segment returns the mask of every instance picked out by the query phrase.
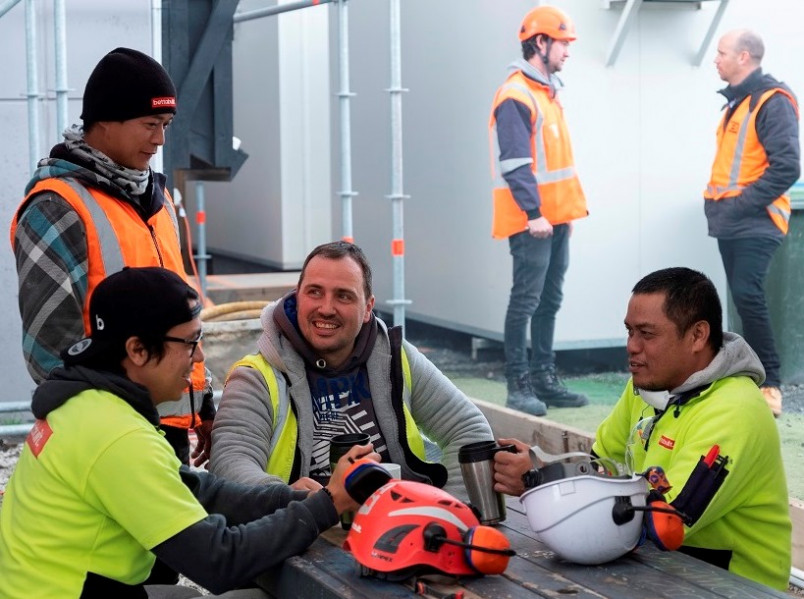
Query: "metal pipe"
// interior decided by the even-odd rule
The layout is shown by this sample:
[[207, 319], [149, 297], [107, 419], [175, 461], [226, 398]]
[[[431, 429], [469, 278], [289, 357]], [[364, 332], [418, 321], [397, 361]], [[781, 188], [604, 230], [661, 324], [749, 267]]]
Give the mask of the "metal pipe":
[[342, 240], [354, 242], [352, 207], [352, 198], [358, 194], [352, 190], [350, 99], [354, 94], [350, 92], [348, 7], [347, 0], [338, 0], [339, 36], [339, 103], [340, 125], [341, 169], [341, 189], [338, 193], [341, 199], [342, 219]]
[[[33, 425], [33, 421], [20, 424], [8, 425], [0, 426], [0, 439], [17, 438], [24, 438], [30, 431]], [[0, 402], [0, 412], [30, 412], [30, 402]], [[212, 399], [216, 407], [219, 405], [222, 395], [222, 390], [214, 390]], [[19, 409], [5, 409], [9, 405]]]
[[294, 2], [241, 13], [236, 13], [233, 17], [233, 23], [241, 22], [274, 15], [309, 7], [329, 3], [336, 0], [301, 0], [303, 1]]
[[56, 77], [56, 84], [55, 88], [57, 116], [56, 127], [56, 142], [60, 141], [65, 130], [69, 125], [68, 118], [68, 94], [69, 90], [67, 86], [66, 33], [66, 13], [64, 0], [54, 0], [54, 41]]
[[[152, 58], [161, 64], [162, 62], [162, 0], [151, 0], [151, 50]], [[151, 167], [153, 171], [161, 173], [163, 170], [163, 148], [159, 146], [157, 152], [153, 158]]]
[[392, 202], [392, 233], [393, 297], [388, 303], [393, 305], [393, 325], [405, 327], [405, 306], [411, 303], [405, 296], [404, 247], [404, 200], [408, 197], [403, 192], [403, 155], [402, 132], [402, 93], [408, 90], [401, 87], [401, 53], [400, 0], [390, 0], [390, 70], [391, 80], [389, 89], [391, 104], [391, 193], [387, 196]]
[[0, 18], [4, 15], [11, 9], [18, 4], [22, 0], [7, 0], [4, 4], [0, 5]]
[[26, 29], [27, 97], [29, 136], [29, 158], [31, 166], [31, 174], [35, 170], [40, 156], [39, 137], [38, 76], [36, 45], [37, 41], [35, 0], [26, 0], [26, 11], [25, 15]]
[[196, 243], [196, 258], [198, 270], [198, 275], [202, 296], [206, 298], [207, 294], [207, 262], [211, 256], [207, 253], [206, 234], [206, 223], [204, 182], [200, 181], [196, 181], [195, 188], [196, 210], [196, 221], [198, 228]]
[[789, 580], [790, 584], [800, 589], [804, 589], [804, 571], [795, 567], [791, 568], [791, 574]]

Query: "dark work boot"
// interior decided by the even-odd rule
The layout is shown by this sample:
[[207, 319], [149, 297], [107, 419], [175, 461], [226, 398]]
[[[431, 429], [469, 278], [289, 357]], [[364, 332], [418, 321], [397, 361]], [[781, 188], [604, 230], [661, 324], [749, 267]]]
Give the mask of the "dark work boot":
[[536, 416], [543, 416], [548, 412], [545, 403], [539, 400], [531, 387], [529, 373], [524, 373], [521, 376], [508, 380], [508, 394], [506, 407], [524, 412]]
[[567, 388], [557, 375], [554, 364], [543, 369], [531, 372], [530, 376], [530, 380], [532, 391], [545, 402], [548, 407], [581, 407], [588, 404], [588, 400], [585, 395], [572, 392]]

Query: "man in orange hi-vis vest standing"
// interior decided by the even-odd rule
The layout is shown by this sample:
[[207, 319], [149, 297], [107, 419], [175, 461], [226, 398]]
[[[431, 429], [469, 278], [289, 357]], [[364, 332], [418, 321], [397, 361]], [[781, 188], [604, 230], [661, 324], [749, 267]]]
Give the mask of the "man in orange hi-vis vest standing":
[[742, 323], [744, 337], [762, 361], [766, 377], [761, 389], [772, 412], [778, 417], [782, 409], [780, 366], [765, 296], [764, 283], [773, 256], [787, 233], [791, 209], [788, 191], [800, 176], [800, 154], [797, 100], [789, 87], [763, 72], [760, 65], [764, 54], [764, 44], [757, 34], [748, 30], [734, 30], [725, 34], [719, 41], [715, 62], [719, 77], [729, 85], [719, 92], [728, 100], [717, 130], [717, 148], [710, 179], [704, 194], [709, 235], [717, 239], [730, 291]]
[[[508, 391], [507, 406], [538, 416], [545, 415], [548, 406], [577, 407], [586, 405], [587, 398], [568, 389], [556, 374], [553, 344], [556, 315], [561, 305], [563, 281], [569, 262], [569, 240], [573, 220], [587, 216], [586, 201], [576, 173], [569, 135], [557, 94], [561, 84], [555, 73], [561, 70], [569, 54], [569, 44], [576, 39], [574, 24], [562, 11], [550, 6], [539, 6], [525, 16], [519, 31], [523, 58], [512, 63], [509, 76], [495, 94], [490, 121], [492, 172], [493, 180], [493, 238], [508, 239], [513, 262], [513, 282], [505, 319], [504, 342]], [[531, 351], [528, 358], [527, 329], [530, 321]]]
[[[120, 47], [106, 54], [92, 70], [84, 91], [81, 118], [83, 125], [76, 124], [64, 131], [64, 140], [52, 148], [49, 156], [40, 161], [11, 224], [10, 236], [19, 280], [19, 304], [22, 321], [23, 353], [31, 376], [37, 384], [63, 362], [60, 352], [91, 332], [89, 305], [94, 290], [102, 280], [126, 267], [158, 266], [171, 270], [187, 280], [182, 259], [177, 217], [170, 195], [165, 188], [166, 176], [151, 169], [150, 160], [165, 142], [166, 131], [177, 110], [177, 91], [167, 72], [156, 60], [136, 50]], [[210, 381], [202, 361], [195, 361], [190, 385], [180, 400], [159, 403], [160, 428], [182, 462], [202, 465], [208, 460], [212, 425], [215, 412]], [[177, 582], [178, 574], [160, 569], [151, 582]], [[199, 440], [191, 457], [189, 431], [194, 429]], [[155, 340], [191, 345], [199, 339]]]

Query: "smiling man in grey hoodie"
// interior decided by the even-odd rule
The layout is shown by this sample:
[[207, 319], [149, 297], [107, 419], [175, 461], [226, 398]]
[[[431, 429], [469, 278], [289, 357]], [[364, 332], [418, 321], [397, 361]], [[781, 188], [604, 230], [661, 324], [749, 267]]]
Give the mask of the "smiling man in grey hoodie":
[[[353, 244], [342, 241], [317, 246], [305, 260], [297, 288], [262, 312], [263, 332], [258, 341], [258, 350], [237, 363], [229, 375], [213, 431], [211, 471], [226, 478], [249, 484], [291, 483], [297, 489], [316, 489], [330, 476], [329, 447], [331, 437], [344, 433], [367, 433], [384, 462], [400, 463], [402, 478], [430, 483], [459, 495], [463, 488], [457, 456], [460, 446], [493, 438], [488, 422], [478, 408], [415, 347], [402, 339], [401, 327], [389, 328], [373, 314], [372, 272], [363, 251]], [[441, 450], [440, 460], [432, 460], [433, 443]]]

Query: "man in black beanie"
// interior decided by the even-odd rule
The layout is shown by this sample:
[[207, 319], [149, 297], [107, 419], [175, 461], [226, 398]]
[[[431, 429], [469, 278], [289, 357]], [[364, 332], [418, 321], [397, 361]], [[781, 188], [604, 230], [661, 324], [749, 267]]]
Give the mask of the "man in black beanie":
[[[102, 58], [89, 76], [83, 98], [82, 125], [74, 125], [64, 131], [64, 140], [52, 148], [49, 157], [40, 161], [11, 224], [11, 238], [19, 280], [19, 304], [23, 328], [23, 351], [29, 372], [37, 384], [61, 364], [60, 349], [90, 334], [89, 299], [99, 282], [126, 266], [159, 266], [172, 270], [186, 280], [175, 209], [165, 186], [165, 175], [152, 171], [148, 163], [165, 141], [165, 131], [177, 111], [177, 92], [169, 75], [157, 61], [139, 51], [119, 47]], [[208, 460], [212, 422], [215, 413], [210, 382], [202, 362], [195, 364], [191, 385], [180, 400], [159, 404], [162, 428], [181, 461], [190, 463], [189, 429], [196, 430], [198, 441], [193, 457], [197, 466]]]

